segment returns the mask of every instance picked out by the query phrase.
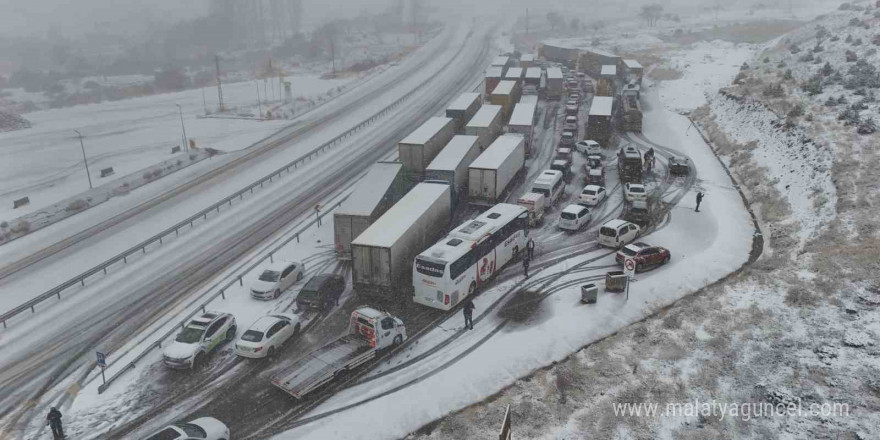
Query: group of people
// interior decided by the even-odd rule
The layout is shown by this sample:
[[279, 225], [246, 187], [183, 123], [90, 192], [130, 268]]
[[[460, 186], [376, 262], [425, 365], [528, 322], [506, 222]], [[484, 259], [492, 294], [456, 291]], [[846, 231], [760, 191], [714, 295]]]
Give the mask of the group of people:
[[[463, 312], [465, 323], [465, 329], [473, 330], [473, 311], [475, 310], [475, 306], [473, 303], [472, 298], [468, 297], [463, 306]], [[528, 271], [530, 260], [534, 257], [535, 243], [533, 239], [529, 238], [526, 247], [526, 253], [523, 258], [522, 261], [525, 277], [529, 278]]]

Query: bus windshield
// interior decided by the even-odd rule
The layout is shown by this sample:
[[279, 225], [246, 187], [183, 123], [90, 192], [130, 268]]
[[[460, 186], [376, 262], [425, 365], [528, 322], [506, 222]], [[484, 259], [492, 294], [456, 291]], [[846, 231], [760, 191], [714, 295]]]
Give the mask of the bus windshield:
[[441, 263], [437, 263], [417, 258], [415, 263], [417, 271], [422, 274], [434, 277], [442, 277], [445, 272], [445, 264]]
[[550, 193], [549, 189], [539, 188], [532, 188], [531, 191], [532, 193], [536, 193], [544, 195], [544, 196], [549, 198], [550, 197]]

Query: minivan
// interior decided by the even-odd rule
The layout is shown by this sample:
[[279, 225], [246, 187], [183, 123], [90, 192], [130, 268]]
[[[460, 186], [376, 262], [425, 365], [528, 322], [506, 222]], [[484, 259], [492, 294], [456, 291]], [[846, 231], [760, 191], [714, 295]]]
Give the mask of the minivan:
[[544, 170], [535, 180], [530, 191], [531, 192], [541, 194], [546, 198], [546, 202], [549, 206], [555, 204], [562, 195], [564, 188], [563, 173], [558, 170]]
[[627, 221], [618, 219], [614, 219], [607, 222], [599, 228], [597, 240], [599, 245], [614, 248], [618, 248], [622, 247], [636, 239], [640, 232], [640, 228], [636, 225]]
[[576, 231], [580, 230], [584, 226], [591, 220], [591, 214], [587, 207], [577, 204], [572, 204], [567, 206], [562, 210], [558, 224], [559, 228], [567, 230]]
[[316, 308], [326, 311], [330, 310], [338, 301], [345, 289], [345, 280], [341, 275], [335, 274], [320, 274], [311, 278], [301, 290], [296, 301], [298, 309]]

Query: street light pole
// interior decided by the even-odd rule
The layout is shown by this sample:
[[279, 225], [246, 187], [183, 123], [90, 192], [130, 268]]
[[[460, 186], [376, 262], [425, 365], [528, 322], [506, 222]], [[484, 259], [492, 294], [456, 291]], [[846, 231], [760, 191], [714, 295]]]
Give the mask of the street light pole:
[[188, 151], [188, 140], [185, 129], [184, 122], [182, 114], [182, 109], [180, 105], [178, 104], [174, 104], [178, 107], [179, 111], [181, 124], [183, 133], [184, 141], [184, 151]]
[[73, 130], [77, 133], [81, 145], [81, 149], [83, 156], [86, 171], [90, 189], [92, 189], [93, 188], [89, 170], [88, 167], [86, 154], [85, 154], [83, 141], [81, 133], [77, 130]]
[[258, 101], [259, 109], [259, 119], [261, 120], [263, 119], [262, 106], [261, 100], [260, 97], [259, 84], [257, 80], [254, 80], [255, 82], [256, 89]]

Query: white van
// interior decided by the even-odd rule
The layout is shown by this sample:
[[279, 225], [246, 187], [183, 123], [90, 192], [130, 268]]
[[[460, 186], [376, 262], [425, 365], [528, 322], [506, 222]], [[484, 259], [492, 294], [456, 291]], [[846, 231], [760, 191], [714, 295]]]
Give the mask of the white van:
[[620, 248], [636, 239], [640, 233], [640, 228], [636, 225], [627, 221], [617, 219], [613, 219], [602, 225], [598, 232], [597, 240], [599, 245], [614, 248]]
[[517, 204], [527, 209], [528, 211], [528, 218], [529, 226], [532, 227], [536, 226], [543, 218], [545, 210], [545, 197], [543, 194], [534, 192], [529, 192], [519, 198]]
[[536, 178], [531, 188], [530, 192], [542, 194], [546, 199], [546, 204], [551, 206], [555, 204], [562, 195], [564, 189], [563, 172], [556, 170], [545, 170]]
[[558, 224], [559, 228], [567, 230], [576, 231], [580, 230], [584, 226], [588, 224], [591, 219], [591, 214], [586, 206], [575, 204], [570, 204], [562, 210]]

